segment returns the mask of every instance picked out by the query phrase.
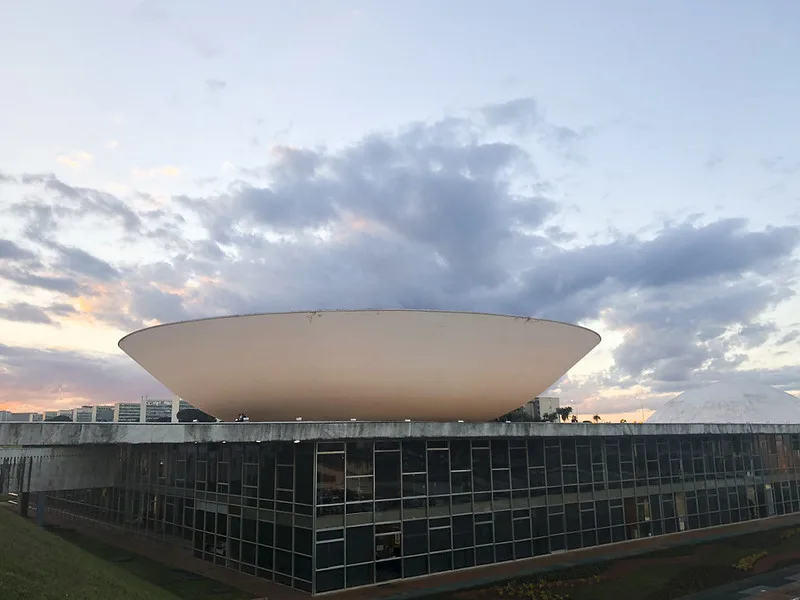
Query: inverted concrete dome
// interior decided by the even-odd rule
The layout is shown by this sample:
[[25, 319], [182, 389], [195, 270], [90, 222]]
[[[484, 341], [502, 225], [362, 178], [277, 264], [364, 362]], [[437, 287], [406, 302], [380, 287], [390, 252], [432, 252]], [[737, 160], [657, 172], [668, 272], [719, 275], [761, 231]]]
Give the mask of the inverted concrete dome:
[[790, 394], [761, 383], [746, 382], [719, 382], [700, 388], [687, 391], [668, 401], [646, 421], [649, 423], [719, 423], [800, 424], [800, 399]]
[[305, 420], [373, 420], [486, 421], [516, 409], [546, 390], [599, 343], [600, 335], [588, 329], [568, 324], [522, 317], [456, 312], [394, 310], [364, 310], [281, 313], [223, 317], [161, 325], [134, 332], [120, 339], [120, 348], [178, 396], [202, 410], [226, 421], [244, 412], [252, 421]]

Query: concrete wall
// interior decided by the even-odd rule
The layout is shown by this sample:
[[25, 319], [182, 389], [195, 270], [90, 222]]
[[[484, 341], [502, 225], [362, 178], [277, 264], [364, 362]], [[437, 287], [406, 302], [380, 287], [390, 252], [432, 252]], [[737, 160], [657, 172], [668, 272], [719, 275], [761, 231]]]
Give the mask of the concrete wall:
[[36, 447], [211, 442], [307, 441], [317, 440], [438, 438], [443, 437], [469, 438], [496, 437], [506, 438], [540, 436], [544, 437], [565, 436], [628, 436], [759, 434], [800, 434], [800, 425], [716, 424], [664, 424], [502, 423], [366, 422], [292, 422], [270, 423], [249, 422], [245, 423], [137, 424], [107, 423], [0, 423], [0, 446]]

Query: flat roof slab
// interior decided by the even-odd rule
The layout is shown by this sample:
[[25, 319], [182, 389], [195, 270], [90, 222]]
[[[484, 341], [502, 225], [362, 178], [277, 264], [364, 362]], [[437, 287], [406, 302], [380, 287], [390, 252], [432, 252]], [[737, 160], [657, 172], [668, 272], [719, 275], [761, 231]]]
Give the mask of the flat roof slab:
[[393, 440], [451, 438], [513, 438], [546, 437], [709, 435], [756, 434], [800, 434], [800, 424], [665, 424], [503, 423], [380, 422], [302, 422], [195, 423], [133, 424], [106, 423], [0, 423], [0, 446], [17, 446], [28, 447], [124, 444], [159, 444], [288, 441], [311, 441], [377, 439]]

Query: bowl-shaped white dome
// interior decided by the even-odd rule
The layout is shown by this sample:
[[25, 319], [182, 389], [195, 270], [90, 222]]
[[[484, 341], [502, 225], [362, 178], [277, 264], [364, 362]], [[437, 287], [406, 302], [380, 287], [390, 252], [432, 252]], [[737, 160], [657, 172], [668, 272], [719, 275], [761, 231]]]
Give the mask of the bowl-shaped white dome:
[[800, 424], [800, 399], [792, 395], [761, 383], [750, 381], [726, 381], [687, 391], [668, 401], [646, 421], [650, 423], [747, 423], [770, 424]]
[[369, 311], [327, 311], [268, 314], [216, 318], [162, 325], [131, 333], [118, 342], [122, 349], [171, 391], [198, 408], [226, 421], [244, 412], [252, 421], [285, 420], [379, 420], [486, 421], [507, 413], [545, 391], [600, 342], [599, 334], [578, 326], [523, 317], [435, 311], [373, 310]]

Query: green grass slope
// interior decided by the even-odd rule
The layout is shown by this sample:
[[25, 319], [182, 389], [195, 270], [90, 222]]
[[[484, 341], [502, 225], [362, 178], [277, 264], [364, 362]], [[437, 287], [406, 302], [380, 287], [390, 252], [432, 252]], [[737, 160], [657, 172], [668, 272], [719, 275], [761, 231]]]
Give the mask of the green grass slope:
[[0, 508], [0, 599], [35, 600], [177, 600], [177, 597], [93, 555], [21, 518], [8, 509]]

